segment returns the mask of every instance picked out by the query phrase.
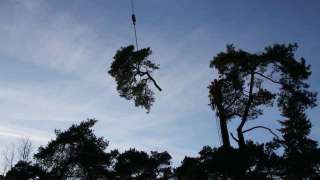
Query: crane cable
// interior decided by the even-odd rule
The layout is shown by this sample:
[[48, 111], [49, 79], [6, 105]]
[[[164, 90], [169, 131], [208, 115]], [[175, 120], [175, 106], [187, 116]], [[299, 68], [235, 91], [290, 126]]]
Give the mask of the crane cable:
[[135, 15], [135, 11], [134, 0], [131, 0], [131, 4], [132, 16], [131, 15], [134, 31], [134, 35], [135, 39], [136, 49], [137, 50], [139, 49], [138, 44], [138, 39], [136, 26], [136, 22], [137, 20]]

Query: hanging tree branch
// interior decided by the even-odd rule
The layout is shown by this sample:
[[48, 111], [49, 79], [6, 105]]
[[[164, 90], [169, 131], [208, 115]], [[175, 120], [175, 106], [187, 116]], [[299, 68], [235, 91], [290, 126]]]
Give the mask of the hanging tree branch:
[[147, 72], [148, 73], [146, 73], [148, 77], [153, 83], [156, 88], [160, 91], [162, 91], [161, 87], [160, 87], [151, 75]]
[[139, 75], [141, 77], [145, 76], [146, 74], [148, 78], [148, 80], [151, 80], [156, 88], [160, 91], [162, 91], [162, 89], [157, 83], [153, 77], [151, 76], [149, 72], [143, 72], [139, 70], [141, 69], [137, 68], [137, 73], [134, 75]]
[[162, 91], [161, 87], [157, 84], [156, 80], [152, 76], [152, 71], [159, 69], [159, 65], [156, 64], [150, 61], [148, 58], [152, 53], [151, 48], [146, 48], [136, 51], [133, 45], [125, 47], [118, 50], [111, 65], [111, 69], [109, 70], [109, 74], [114, 77], [117, 83], [117, 89], [121, 97], [123, 97], [128, 100], [134, 100], [135, 106], [139, 106], [145, 108], [148, 113], [152, 105], [155, 100], [153, 91], [149, 86], [150, 80], [156, 88], [160, 91]]

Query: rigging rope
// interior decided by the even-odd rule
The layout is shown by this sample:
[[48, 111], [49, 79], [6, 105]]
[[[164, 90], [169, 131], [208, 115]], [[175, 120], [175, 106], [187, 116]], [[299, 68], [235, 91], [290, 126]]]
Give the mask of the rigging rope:
[[136, 20], [137, 22], [135, 14], [134, 0], [131, 0], [131, 4], [132, 16], [132, 20], [134, 31], [135, 42], [136, 46], [136, 50], [137, 50], [139, 49], [138, 44], [138, 39], [136, 25]]

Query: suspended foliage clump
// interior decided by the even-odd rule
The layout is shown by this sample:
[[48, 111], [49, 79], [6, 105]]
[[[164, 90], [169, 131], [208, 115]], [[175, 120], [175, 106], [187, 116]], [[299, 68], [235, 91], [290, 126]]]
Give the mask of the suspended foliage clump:
[[155, 100], [153, 91], [149, 86], [150, 81], [160, 92], [162, 90], [152, 76], [153, 71], [159, 69], [159, 65], [154, 63], [149, 60], [149, 56], [153, 53], [150, 48], [146, 48], [135, 51], [133, 44], [127, 47], [123, 47], [119, 50], [117, 52], [111, 65], [111, 69], [109, 70], [109, 74], [114, 77], [117, 83], [117, 90], [121, 96], [128, 100], [132, 100], [135, 102], [135, 106], [139, 106], [145, 108], [149, 112], [152, 105]]

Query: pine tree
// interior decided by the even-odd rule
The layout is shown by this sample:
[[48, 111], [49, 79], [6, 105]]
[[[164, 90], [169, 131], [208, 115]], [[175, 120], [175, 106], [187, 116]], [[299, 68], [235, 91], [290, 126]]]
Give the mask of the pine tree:
[[279, 105], [281, 106], [282, 114], [286, 119], [281, 121], [282, 128], [280, 130], [284, 138], [280, 142], [283, 146], [285, 150], [284, 153], [283, 171], [283, 176], [288, 179], [302, 179], [309, 178], [313, 179], [320, 178], [320, 153], [317, 142], [313, 140], [309, 137], [312, 125], [305, 112], [307, 108], [315, 106], [315, 100], [316, 94], [311, 92], [307, 90], [307, 85], [303, 83], [303, 88], [300, 83], [293, 85], [292, 83], [286, 87], [279, 100]]

